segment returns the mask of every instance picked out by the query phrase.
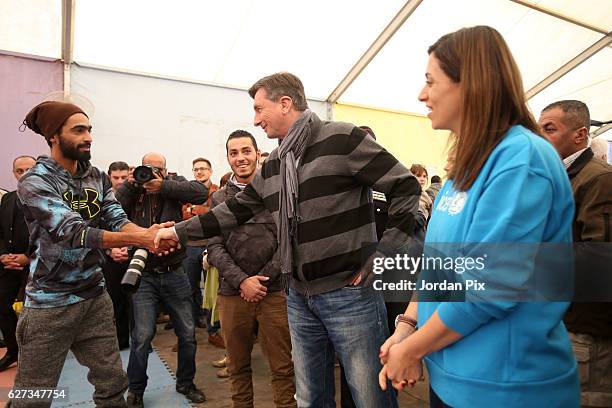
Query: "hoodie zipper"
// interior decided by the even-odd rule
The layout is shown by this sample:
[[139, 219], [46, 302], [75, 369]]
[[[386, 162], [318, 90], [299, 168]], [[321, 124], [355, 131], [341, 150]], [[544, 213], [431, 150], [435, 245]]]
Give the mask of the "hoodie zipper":
[[[80, 213], [80, 206], [82, 195], [81, 197], [82, 187], [82, 179], [80, 178], [78, 179], [77, 200], [77, 212]], [[83, 248], [85, 247], [87, 231], [88, 231], [88, 227], [86, 226], [82, 233], [81, 240], [81, 245]]]

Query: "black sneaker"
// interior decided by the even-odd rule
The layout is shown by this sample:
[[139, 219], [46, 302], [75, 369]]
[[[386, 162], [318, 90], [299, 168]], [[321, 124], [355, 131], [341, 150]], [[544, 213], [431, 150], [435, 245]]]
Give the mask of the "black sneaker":
[[0, 372], [3, 371], [7, 370], [9, 368], [18, 361], [18, 356], [15, 354], [10, 354], [7, 352], [4, 357], [0, 360]]
[[192, 383], [187, 385], [183, 386], [176, 385], [176, 391], [186, 396], [188, 400], [194, 403], [201, 403], [207, 400], [204, 392], [196, 388], [195, 384]]
[[206, 316], [199, 316], [196, 320], [196, 326], [199, 328], [207, 328]]
[[143, 394], [141, 393], [134, 393], [128, 390], [127, 403], [128, 408], [144, 408], [143, 398]]

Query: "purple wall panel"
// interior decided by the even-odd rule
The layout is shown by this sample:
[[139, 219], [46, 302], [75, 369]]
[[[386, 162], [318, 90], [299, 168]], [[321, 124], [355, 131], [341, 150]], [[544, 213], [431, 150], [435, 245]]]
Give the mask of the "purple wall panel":
[[44, 60], [27, 56], [0, 53], [0, 138], [0, 187], [10, 191], [16, 189], [16, 181], [12, 173], [12, 161], [16, 156], [26, 154], [36, 157], [41, 154], [49, 154], [49, 149], [44, 139], [28, 129], [23, 133], [19, 132], [19, 127], [29, 110], [43, 99], [48, 94], [53, 91], [61, 91], [63, 87], [63, 66], [61, 61]]

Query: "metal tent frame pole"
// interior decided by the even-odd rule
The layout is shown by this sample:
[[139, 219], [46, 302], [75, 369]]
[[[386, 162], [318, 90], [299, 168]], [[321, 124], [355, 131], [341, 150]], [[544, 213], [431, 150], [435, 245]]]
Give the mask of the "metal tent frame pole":
[[62, 46], [61, 48], [62, 54], [64, 84], [63, 90], [64, 94], [64, 98], [68, 98], [70, 96], [71, 82], [70, 68], [73, 61], [74, 28], [74, 20], [75, 0], [62, 0]]
[[330, 104], [334, 104], [342, 95], [384, 46], [392, 37], [420, 4], [424, 0], [408, 0], [381, 33], [349, 71], [327, 98], [327, 100]]
[[612, 43], [612, 33], [608, 33], [608, 34], [589, 47], [571, 60], [559, 68], [526, 92], [526, 98], [530, 99], [545, 89], [594, 55], [601, 50]]

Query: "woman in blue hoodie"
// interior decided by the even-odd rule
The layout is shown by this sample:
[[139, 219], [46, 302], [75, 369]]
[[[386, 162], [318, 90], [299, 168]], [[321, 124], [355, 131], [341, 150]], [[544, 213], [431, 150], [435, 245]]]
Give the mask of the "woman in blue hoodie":
[[[418, 97], [430, 110], [428, 115], [434, 129], [447, 129], [452, 131], [454, 160], [448, 174], [448, 180], [436, 199], [425, 242], [425, 246], [444, 252], [442, 243], [463, 254], [476, 247], [498, 248], [503, 245], [504, 251], [492, 252], [484, 263], [486, 267], [473, 269], [466, 273], [450, 268], [455, 281], [463, 284], [464, 301], [412, 301], [397, 325], [395, 332], [381, 348], [381, 387], [385, 387], [387, 377], [398, 389], [422, 379], [422, 360], [427, 364], [430, 380], [430, 407], [579, 407], [579, 387], [576, 364], [562, 319], [569, 303], [521, 301], [536, 299], [524, 290], [543, 272], [536, 264], [537, 249], [547, 245], [569, 246], [574, 205], [570, 186], [563, 167], [553, 147], [538, 134], [538, 125], [527, 108], [520, 72], [502, 36], [491, 27], [479, 26], [460, 30], [442, 37], [430, 47], [425, 86]], [[468, 278], [485, 284], [492, 292], [464, 288]]]

